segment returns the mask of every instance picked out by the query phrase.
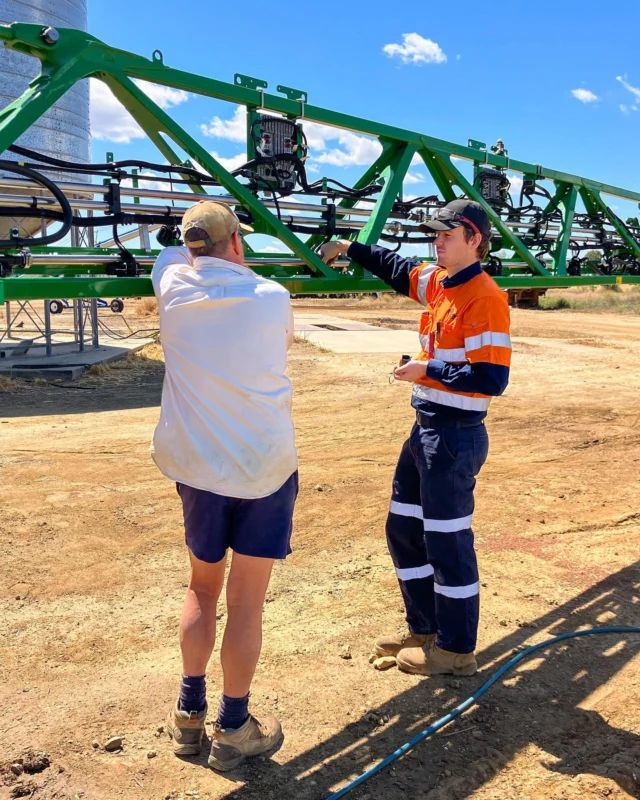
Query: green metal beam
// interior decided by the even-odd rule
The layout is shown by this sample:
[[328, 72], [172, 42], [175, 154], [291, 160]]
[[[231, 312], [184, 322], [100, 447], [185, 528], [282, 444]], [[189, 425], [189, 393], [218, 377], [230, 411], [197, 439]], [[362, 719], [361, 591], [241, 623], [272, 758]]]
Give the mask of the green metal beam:
[[[246, 187], [141, 90], [137, 79], [247, 106], [249, 127], [259, 109], [279, 113], [291, 119], [304, 119], [376, 137], [383, 147], [381, 154], [355, 185], [360, 189], [383, 173], [386, 180], [366, 227], [358, 233], [357, 240], [375, 244], [382, 232], [415, 152], [419, 153], [445, 202], [455, 198], [457, 188], [483, 205], [506, 246], [532, 271], [533, 275], [506, 275], [496, 280], [500, 285], [537, 286], [578, 285], [584, 283], [618, 283], [618, 276], [584, 275], [575, 279], [566, 276], [566, 260], [577, 196], [581, 196], [588, 213], [602, 212], [634, 256], [640, 260], [640, 245], [603, 200], [602, 193], [640, 202], [640, 193], [491, 153], [478, 142], [463, 146], [412, 131], [336, 112], [309, 104], [305, 93], [278, 87], [286, 96], [267, 94], [265, 81], [246, 78], [229, 83], [167, 67], [159, 50], [150, 59], [112, 48], [90, 35], [77, 30], [59, 29], [59, 40], [51, 46], [41, 39], [42, 26], [23, 23], [0, 25], [0, 37], [10, 49], [40, 59], [41, 71], [24, 94], [0, 113], [0, 154], [34, 123], [49, 107], [80, 79], [93, 77], [104, 80], [168, 161], [184, 164], [167, 139], [222, 185], [256, 219], [256, 230], [278, 237], [305, 263], [305, 268], [278, 266], [279, 279], [291, 286], [303, 286], [305, 291], [380, 291], [380, 282], [366, 274], [356, 265], [344, 275], [325, 265], [313, 250], [322, 237], [312, 236], [305, 243], [293, 233]], [[554, 252], [553, 271], [546, 268], [522, 242], [453, 163], [452, 158], [470, 159], [478, 170], [485, 165], [503, 170], [510, 169], [541, 180], [553, 180], [557, 188], [555, 202], [563, 207], [563, 227]], [[141, 293], [137, 287], [148, 278], [96, 278], [69, 278], [64, 292], [89, 290], [112, 296]], [[2, 293], [21, 292], [20, 283], [37, 290], [35, 281], [52, 279], [15, 277], [1, 281]], [[336, 208], [337, 219], [344, 219], [356, 203], [356, 199], [342, 200]], [[192, 191], [207, 194], [197, 183], [190, 183]], [[53, 297], [66, 296], [58, 286]], [[636, 276], [625, 276], [623, 280], [636, 283]], [[312, 276], [291, 274], [308, 270]]]
[[[381, 141], [382, 152], [374, 162], [356, 182], [353, 188], [357, 190], [369, 185], [373, 181], [380, 177], [396, 151], [397, 147], [394, 143], [386, 141]], [[348, 210], [353, 208], [358, 201], [354, 198], [343, 198], [336, 206], [336, 220], [343, 219], [348, 215]], [[314, 235], [309, 238], [306, 243], [311, 249], [315, 249], [322, 242], [323, 237], [319, 235]]]
[[561, 229], [554, 252], [554, 266], [556, 275], [567, 276], [566, 258], [571, 237], [572, 226], [577, 198], [577, 191], [576, 187], [568, 184], [560, 184], [559, 189], [558, 204], [563, 208], [563, 220]]
[[372, 212], [366, 225], [358, 234], [357, 241], [364, 244], [376, 244], [383, 230], [394, 203], [402, 189], [404, 179], [416, 150], [415, 146], [409, 144], [398, 147], [389, 160], [389, 164], [381, 174], [385, 179], [385, 185], [376, 205]]
[[[144, 103], [140, 103], [137, 87], [124, 75], [118, 76], [105, 74], [101, 78], [111, 90], [116, 98], [124, 105], [124, 97], [133, 117], [153, 143], [167, 160], [169, 164], [176, 165], [181, 164], [182, 160], [161, 135], [155, 120], [148, 112]], [[204, 195], [208, 194], [203, 187], [194, 182], [189, 181], [188, 186], [197, 194]], [[187, 179], [187, 175], [183, 173], [178, 173]]]
[[143, 105], [149, 124], [153, 123], [159, 133], [164, 133], [168, 136], [236, 198], [242, 206], [252, 213], [254, 217], [262, 222], [270, 233], [280, 239], [297, 255], [304, 259], [311, 269], [325, 277], [335, 277], [335, 271], [329, 267], [294, 234], [258, 199], [220, 164], [216, 159], [131, 81], [124, 79], [126, 83], [113, 75], [114, 86], [119, 100], [130, 113], [135, 114]]
[[444, 154], [495, 167], [530, 174], [536, 174], [540, 180], [546, 179], [568, 183], [598, 192], [640, 202], [640, 192], [636, 192], [505, 156], [499, 156], [478, 148], [460, 145], [412, 131], [325, 109], [305, 103], [303, 109], [300, 102], [242, 86], [192, 74], [165, 66], [160, 54], [150, 60], [126, 51], [111, 48], [91, 35], [77, 30], [59, 28], [60, 40], [52, 47], [46, 45], [40, 38], [42, 26], [25, 23], [14, 23], [10, 25], [0, 25], [0, 40], [4, 40], [7, 47], [39, 58], [47, 69], [66, 60], [77, 60], [86, 72], [82, 77], [107, 72], [123, 72], [131, 77], [247, 106], [259, 107], [292, 117], [299, 117], [381, 138], [401, 141]]
[[633, 238], [617, 216], [603, 201], [598, 192], [590, 191], [588, 194], [597, 208], [604, 213], [607, 218], [618, 234], [633, 253], [636, 259], [640, 259], [640, 246]]
[[[65, 298], [124, 297], [153, 296], [154, 294], [150, 277], [58, 277], [28, 277], [0, 279], [0, 302], [23, 300], [41, 300]], [[281, 277], [276, 275], [271, 278], [284, 285], [293, 293], [302, 294], [356, 292], [377, 292], [389, 291], [389, 287], [380, 279], [356, 277], [314, 278], [309, 276]]]
[[550, 273], [533, 255], [522, 243], [518, 237], [506, 226], [500, 217], [484, 199], [475, 187], [467, 181], [465, 177], [452, 162], [446, 162], [440, 155], [436, 155], [435, 162], [452, 183], [456, 184], [470, 198], [481, 204], [495, 227], [503, 237], [503, 247], [514, 250], [521, 259], [530, 267], [534, 274], [550, 275]]
[[439, 191], [446, 202], [450, 202], [456, 199], [456, 194], [450, 181], [440, 165], [436, 153], [426, 148], [422, 148], [419, 152], [422, 159], [434, 180]]
[[50, 76], [50, 80], [46, 80], [42, 74], [32, 81], [25, 93], [5, 107], [0, 113], [0, 155], [47, 112], [51, 106], [65, 94], [82, 76], [76, 73], [70, 83], [54, 73]]
[[[65, 297], [88, 298], [98, 298], [154, 296], [150, 277], [127, 278], [107, 277], [44, 277], [0, 279], [0, 303], [11, 301], [60, 299]], [[293, 294], [365, 293], [376, 293], [389, 291], [389, 287], [379, 279], [370, 277], [339, 277], [334, 279], [314, 278], [309, 276], [281, 277], [276, 275], [271, 278], [282, 284]], [[523, 275], [495, 277], [496, 283], [503, 288], [563, 288], [585, 285], [584, 278], [577, 276], [551, 277]], [[589, 275], [589, 283], [595, 285], [640, 284], [640, 276]]]
[[594, 198], [590, 190], [584, 188], [579, 189], [579, 193], [588, 214], [596, 215], [599, 211], [599, 207]]

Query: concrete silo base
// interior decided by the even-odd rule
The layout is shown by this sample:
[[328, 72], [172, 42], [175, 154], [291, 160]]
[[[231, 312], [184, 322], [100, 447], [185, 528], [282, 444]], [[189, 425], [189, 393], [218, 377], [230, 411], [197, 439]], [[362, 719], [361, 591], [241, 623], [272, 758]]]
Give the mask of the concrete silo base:
[[24, 354], [24, 344], [17, 343], [8, 345], [0, 344], [0, 376], [32, 380], [39, 379], [50, 381], [64, 380], [66, 381], [75, 380], [95, 366], [109, 363], [125, 358], [131, 353], [136, 352], [152, 342], [152, 339], [131, 339], [116, 346], [104, 345], [79, 353], [73, 343], [61, 343], [53, 345], [55, 354], [47, 357], [45, 344], [31, 344]]

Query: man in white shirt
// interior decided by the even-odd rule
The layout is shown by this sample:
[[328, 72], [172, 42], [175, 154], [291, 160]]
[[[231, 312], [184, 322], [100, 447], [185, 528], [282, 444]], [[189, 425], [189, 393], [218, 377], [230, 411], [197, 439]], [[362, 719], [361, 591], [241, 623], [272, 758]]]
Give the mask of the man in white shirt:
[[287, 351], [293, 339], [293, 320], [288, 291], [278, 284], [261, 277], [245, 266], [241, 230], [246, 228], [226, 205], [208, 200], [197, 203], [183, 216], [183, 234], [187, 248], [169, 247], [159, 255], [151, 275], [159, 307], [161, 337], [166, 366], [160, 419], [153, 436], [152, 455], [162, 473], [176, 482], [183, 506], [186, 541], [191, 563], [191, 576], [179, 625], [183, 672], [179, 699], [169, 714], [168, 729], [178, 756], [200, 753], [207, 710], [205, 671], [215, 643], [217, 601], [223, 586], [228, 548], [234, 551], [226, 588], [228, 617], [221, 648], [223, 691], [208, 764], [219, 771], [233, 769], [248, 756], [276, 750], [284, 740], [280, 723], [273, 717], [258, 720], [248, 712], [249, 690], [261, 648], [263, 604], [274, 560], [289, 555], [293, 511], [298, 488], [297, 459], [291, 415], [291, 384], [285, 373]]

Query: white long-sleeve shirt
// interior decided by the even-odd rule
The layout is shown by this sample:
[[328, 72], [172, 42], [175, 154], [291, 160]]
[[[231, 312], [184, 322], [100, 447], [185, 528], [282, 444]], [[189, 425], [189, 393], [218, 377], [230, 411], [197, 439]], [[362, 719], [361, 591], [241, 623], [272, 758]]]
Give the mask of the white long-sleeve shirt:
[[152, 282], [159, 306], [161, 339], [166, 365], [160, 419], [153, 436], [152, 455], [160, 471], [172, 480], [226, 496], [250, 499], [264, 497], [279, 489], [298, 467], [291, 414], [292, 386], [285, 373], [287, 350], [293, 338], [293, 318], [288, 290], [276, 283], [261, 277], [248, 268], [221, 259], [205, 257], [192, 259], [187, 248], [169, 247], [161, 252], [152, 270]]

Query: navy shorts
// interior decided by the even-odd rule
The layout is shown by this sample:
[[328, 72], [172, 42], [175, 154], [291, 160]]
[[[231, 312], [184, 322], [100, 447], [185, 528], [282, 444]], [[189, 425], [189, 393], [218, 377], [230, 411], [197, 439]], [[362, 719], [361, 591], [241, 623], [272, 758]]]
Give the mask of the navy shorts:
[[253, 499], [244, 499], [225, 496], [178, 483], [177, 490], [182, 500], [186, 543], [197, 559], [210, 563], [216, 563], [223, 559], [228, 548], [243, 555], [266, 558], [283, 559], [291, 552], [290, 544], [294, 506], [298, 492], [298, 473], [296, 470], [276, 492], [263, 498]]

